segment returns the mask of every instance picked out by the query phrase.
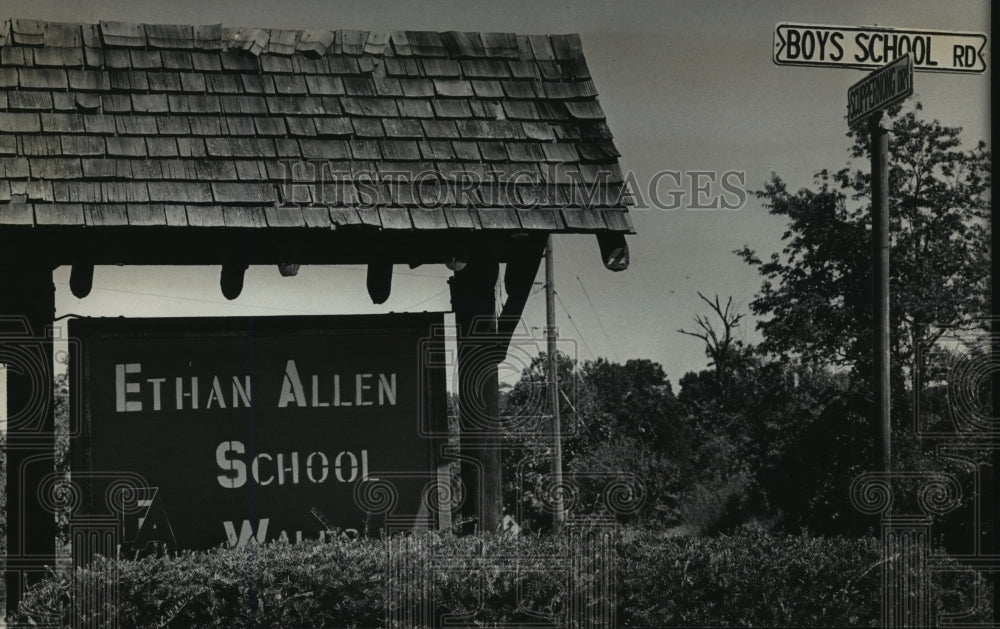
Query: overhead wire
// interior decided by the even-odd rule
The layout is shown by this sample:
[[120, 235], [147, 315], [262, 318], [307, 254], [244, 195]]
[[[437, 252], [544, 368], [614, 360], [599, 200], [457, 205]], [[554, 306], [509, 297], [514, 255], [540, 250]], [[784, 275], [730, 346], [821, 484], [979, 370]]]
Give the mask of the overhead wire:
[[590, 297], [588, 292], [580, 277], [577, 274], [576, 278], [580, 285], [586, 299], [597, 320], [598, 324], [602, 331], [604, 337], [616, 358], [621, 363], [621, 359], [618, 353], [615, 345], [611, 340], [606, 328]]
[[560, 247], [569, 263], [575, 277], [580, 286], [593, 314], [612, 353], [619, 362], [621, 362], [621, 358], [618, 353], [615, 345], [611, 340], [603, 321], [594, 304], [577, 270], [577, 268], [567, 248], [560, 242]]
[[[94, 286], [92, 290], [137, 295], [183, 301], [220, 305], [232, 304], [232, 302], [221, 300], [215, 300], [196, 298], [177, 295], [169, 295], [150, 292]], [[286, 312], [320, 314], [324, 313], [299, 309], [295, 309], [272, 306], [241, 304], [246, 307]], [[70, 286], [65, 282], [53, 282], [56, 284], [64, 286]]]
[[577, 325], [568, 308], [561, 298], [558, 291], [554, 291], [554, 295], [562, 307], [566, 315], [584, 346], [586, 348], [592, 359], [596, 360], [597, 358], [587, 342], [585, 337]]
[[429, 297], [417, 303], [402, 309], [408, 311], [419, 306], [431, 301], [442, 295], [450, 290], [450, 287], [447, 287]]

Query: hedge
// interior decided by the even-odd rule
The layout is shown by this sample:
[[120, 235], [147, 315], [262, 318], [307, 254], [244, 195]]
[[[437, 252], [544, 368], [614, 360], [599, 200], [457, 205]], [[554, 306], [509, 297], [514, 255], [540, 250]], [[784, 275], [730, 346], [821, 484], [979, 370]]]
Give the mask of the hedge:
[[[546, 615], [559, 622], [573, 596], [565, 582], [571, 549], [565, 537], [460, 537], [425, 534], [390, 540], [370, 539], [274, 544], [178, 554], [130, 561], [97, 560], [91, 567], [41, 581], [27, 592], [14, 621], [20, 625], [53, 624], [66, 627], [75, 613], [78, 621], [98, 620], [79, 604], [81, 592], [101, 591], [118, 575], [117, 603], [95, 611], [97, 617], [117, 613], [117, 627], [385, 627], [386, 582], [403, 587], [406, 570], [421, 570], [446, 557], [451, 568], [438, 573], [427, 590], [438, 614], [430, 624], [442, 626], [442, 613], [468, 614], [473, 622], [537, 622]], [[618, 627], [681, 626], [789, 626], [804, 627], [875, 626], [879, 623], [880, 552], [878, 540], [774, 535], [759, 533], [700, 538], [663, 538], [654, 534], [625, 531], [618, 536], [614, 550], [616, 587], [606, 593], [617, 598], [613, 610]], [[972, 609], [977, 575], [959, 571], [933, 583], [934, 609], [955, 612]], [[584, 597], [593, 607], [599, 582], [580, 579], [580, 586], [593, 588]], [[513, 572], [515, 564], [524, 565], [536, 560], [538, 568]], [[399, 569], [386, 570], [390, 555]], [[584, 554], [583, 567], [596, 559]], [[418, 613], [431, 609], [407, 608]], [[985, 622], [990, 610], [981, 611]]]

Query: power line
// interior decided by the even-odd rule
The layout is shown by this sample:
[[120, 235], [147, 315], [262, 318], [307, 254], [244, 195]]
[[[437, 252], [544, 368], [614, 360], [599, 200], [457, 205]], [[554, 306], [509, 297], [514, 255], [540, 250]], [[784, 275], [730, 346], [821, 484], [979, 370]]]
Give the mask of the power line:
[[614, 344], [611, 340], [609, 335], [591, 299], [587, 290], [580, 277], [576, 275], [576, 277], [593, 312], [596, 318], [604, 336], [617, 360], [621, 363], [621, 359]]
[[402, 309], [405, 310], [410, 310], [431, 301], [449, 291], [451, 287], [446, 287], [448, 288], [443, 289], [430, 297], [410, 306]]
[[565, 304], [562, 300], [557, 290], [555, 291], [555, 295], [570, 322], [576, 331], [578, 336], [587, 350], [591, 357], [596, 361], [597, 357], [591, 349], [586, 340], [586, 338], [580, 330]]
[[[559, 295], [558, 291], [554, 291], [555, 296], [565, 313], [570, 322], [573, 326], [587, 351], [593, 360], [597, 361], [597, 358], [587, 343], [585, 337], [579, 329], [574, 320], [567, 307]], [[564, 392], [562, 397], [566, 398], [572, 408], [574, 416], [579, 424], [586, 430], [588, 434], [593, 434], [583, 416], [576, 407], [573, 400], [569, 400]], [[587, 390], [590, 395], [597, 399], [597, 394], [593, 387], [583, 376], [581, 372], [577, 371], [575, 375], [575, 381], [583, 385]], [[577, 361], [578, 366], [580, 361]]]
[[560, 243], [563, 252], [569, 262], [575, 276], [595, 317], [607, 343], [618, 362], [622, 362], [617, 350], [615, 344], [612, 342], [600, 315], [597, 311], [589, 294], [579, 275], [576, 265], [565, 246]]
[[[448, 279], [449, 275], [437, 275], [425, 273], [417, 273], [405, 271], [397, 271], [393, 270], [393, 275], [402, 275], [416, 277], [421, 277], [437, 279]], [[367, 266], [341, 265], [334, 265], [333, 270], [365, 271], [367, 271]]]
[[[232, 302], [220, 300], [212, 300], [181, 296], [177, 295], [168, 295], [143, 291], [135, 291], [131, 290], [110, 288], [95, 286], [92, 290], [102, 291], [126, 294], [138, 295], [168, 299], [219, 305], [232, 305]], [[270, 306], [245, 304], [239, 304], [245, 307], [286, 312], [321, 314], [325, 314], [320, 312]], [[64, 286], [69, 286], [69, 284], [64, 282], [55, 282], [56, 284]]]

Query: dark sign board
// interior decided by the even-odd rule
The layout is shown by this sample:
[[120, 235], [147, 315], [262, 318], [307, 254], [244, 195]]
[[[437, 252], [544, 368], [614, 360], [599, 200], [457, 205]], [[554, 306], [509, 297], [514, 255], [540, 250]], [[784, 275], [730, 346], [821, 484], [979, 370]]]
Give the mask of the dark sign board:
[[865, 78], [851, 86], [848, 91], [848, 125], [852, 127], [866, 119], [874, 113], [885, 109], [913, 95], [913, 57], [907, 54], [869, 74]]
[[[124, 542], [151, 540], [193, 549], [279, 539], [319, 538], [330, 529], [371, 533], [390, 517], [433, 523], [435, 508], [427, 496], [435, 495], [437, 442], [428, 435], [445, 422], [446, 399], [440, 337], [441, 313], [366, 316], [157, 319], [82, 319], [71, 321], [70, 334], [80, 341], [82, 372], [70, 385], [80, 387], [82, 403], [73, 412], [81, 428], [71, 444], [72, 476], [85, 489], [84, 510], [88, 512], [122, 515]], [[388, 504], [385, 492], [368, 490], [388, 482], [394, 495]]]

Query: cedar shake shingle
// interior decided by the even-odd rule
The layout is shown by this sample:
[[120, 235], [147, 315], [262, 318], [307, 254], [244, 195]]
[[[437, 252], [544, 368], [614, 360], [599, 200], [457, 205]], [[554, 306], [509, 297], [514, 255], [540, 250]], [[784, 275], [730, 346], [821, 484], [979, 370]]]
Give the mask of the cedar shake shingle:
[[[403, 31], [390, 32], [325, 29], [284, 30], [247, 27], [148, 25], [106, 21], [95, 24], [49, 23], [37, 20], [14, 20], [0, 24], [9, 36], [0, 50], [0, 220], [5, 229], [30, 224], [256, 228], [375, 227], [386, 229], [474, 229], [629, 232], [633, 229], [621, 193], [622, 174], [615, 147], [577, 36], [500, 33]], [[337, 202], [328, 207], [278, 212], [287, 165], [318, 159]], [[499, 183], [466, 196], [444, 189], [447, 208], [416, 211], [433, 190], [403, 185], [418, 179], [455, 182], [469, 176], [487, 179], [492, 171]], [[595, 195], [573, 190], [569, 180], [546, 183], [552, 165], [573, 164], [582, 182], [602, 187]], [[361, 208], [356, 185], [364, 179], [379, 208]], [[537, 197], [545, 208], [514, 209], [505, 206]], [[517, 176], [536, 172], [541, 180]]]

